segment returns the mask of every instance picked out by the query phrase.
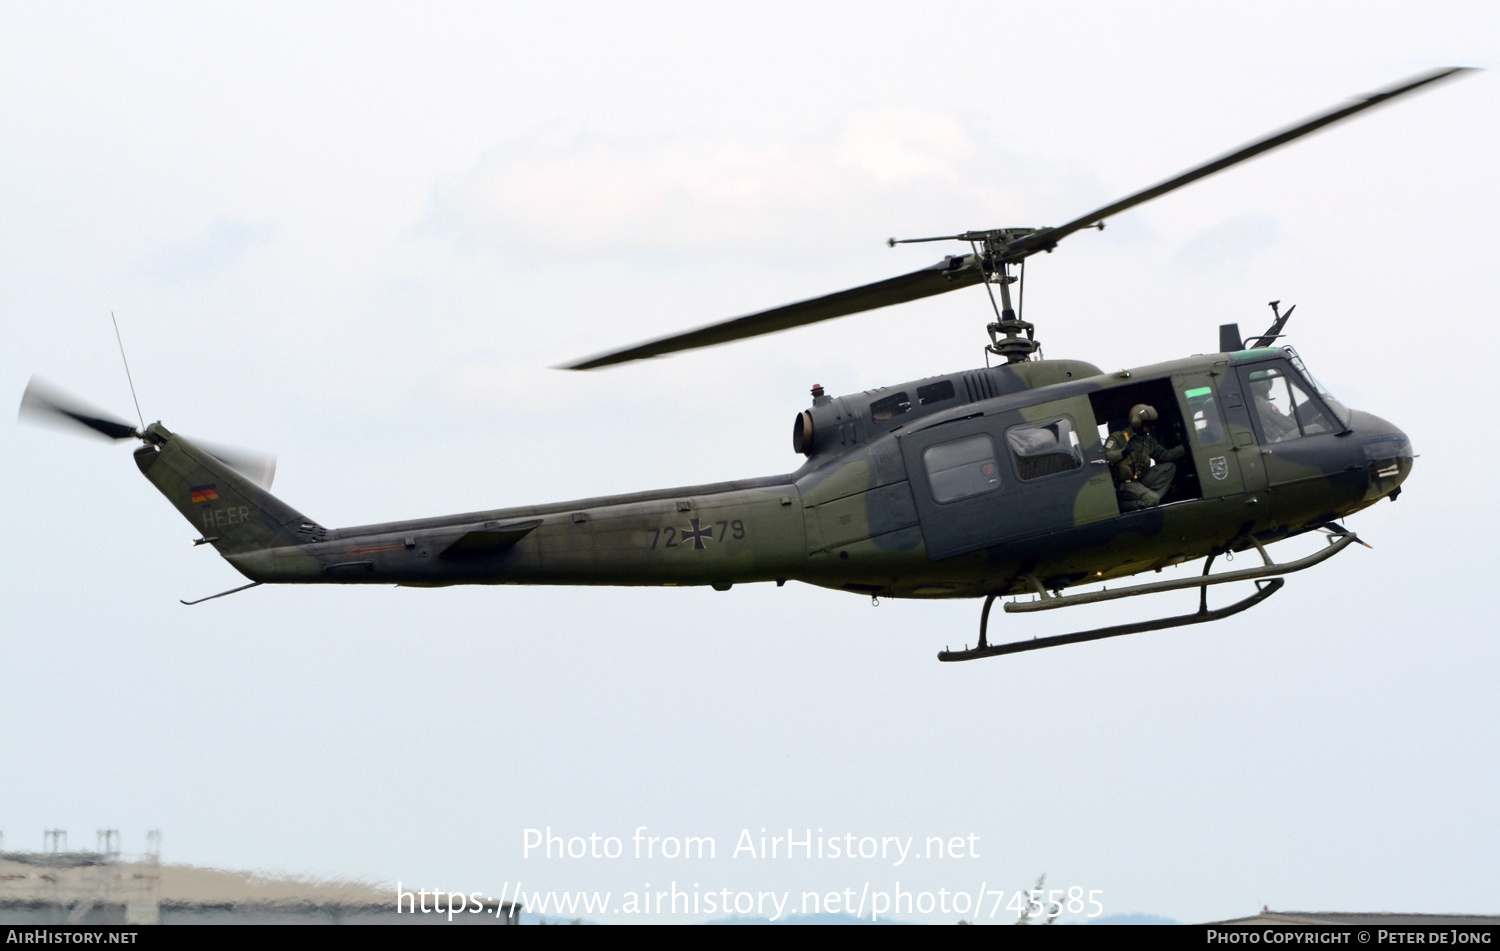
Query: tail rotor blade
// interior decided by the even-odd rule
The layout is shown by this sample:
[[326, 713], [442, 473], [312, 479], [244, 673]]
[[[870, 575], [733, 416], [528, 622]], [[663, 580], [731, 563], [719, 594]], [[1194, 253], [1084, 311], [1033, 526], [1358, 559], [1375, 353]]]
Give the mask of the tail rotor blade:
[[[17, 418], [35, 424], [76, 430], [79, 426], [93, 435], [113, 440], [142, 437], [140, 431], [127, 423], [44, 381], [38, 377], [33, 377], [24, 392]], [[277, 463], [274, 455], [194, 439], [193, 443], [225, 465], [262, 488], [269, 489], [274, 479]]]
[[106, 412], [98, 409], [34, 376], [25, 390], [20, 406], [18, 418], [42, 425], [80, 427], [112, 441], [140, 436], [136, 428]]
[[194, 438], [191, 443], [208, 453], [220, 462], [264, 489], [269, 489], [273, 483], [278, 459], [275, 455], [223, 445]]

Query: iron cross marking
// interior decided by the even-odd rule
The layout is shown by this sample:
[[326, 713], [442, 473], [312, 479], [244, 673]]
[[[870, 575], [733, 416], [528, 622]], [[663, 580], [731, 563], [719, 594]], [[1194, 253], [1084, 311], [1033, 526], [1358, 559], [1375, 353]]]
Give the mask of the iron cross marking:
[[683, 543], [692, 538], [694, 549], [701, 550], [705, 548], [704, 539], [712, 540], [713, 532], [712, 527], [700, 528], [700, 518], [690, 518], [691, 530], [682, 530], [681, 537]]

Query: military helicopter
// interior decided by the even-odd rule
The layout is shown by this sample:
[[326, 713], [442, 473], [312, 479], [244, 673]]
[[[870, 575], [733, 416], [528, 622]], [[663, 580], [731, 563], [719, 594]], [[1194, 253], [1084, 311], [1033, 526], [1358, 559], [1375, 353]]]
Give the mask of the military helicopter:
[[[1360, 539], [1336, 522], [1385, 498], [1396, 500], [1414, 462], [1411, 441], [1395, 424], [1343, 405], [1316, 381], [1293, 348], [1277, 345], [1291, 313], [1272, 301], [1273, 323], [1248, 341], [1233, 323], [1221, 326], [1218, 352], [1110, 373], [1082, 360], [1041, 360], [1033, 326], [1012, 305], [1011, 284], [1024, 296], [1025, 260], [1080, 230], [1104, 227], [1107, 218], [1371, 108], [1468, 70], [1434, 70], [1317, 115], [1057, 227], [980, 230], [890, 243], [957, 241], [969, 248], [922, 270], [584, 359], [566, 368], [583, 371], [734, 341], [983, 284], [993, 309], [985, 367], [835, 397], [814, 386], [811, 406], [795, 417], [791, 442], [806, 462], [786, 475], [336, 529], [326, 528], [269, 493], [272, 467], [172, 433], [159, 422], [133, 426], [33, 379], [22, 399], [21, 416], [77, 424], [112, 440], [138, 439], [135, 464], [190, 523], [249, 583], [188, 605], [266, 584], [545, 584], [713, 586], [793, 580], [874, 598], [983, 598], [977, 646], [939, 652], [941, 661], [959, 661], [1219, 620], [1259, 604], [1286, 584], [1284, 576], [1326, 561]], [[1007, 596], [1006, 613], [1042, 611], [1197, 587], [1200, 595], [1196, 613], [1007, 643], [989, 644], [988, 623], [994, 601]], [[1152, 407], [1162, 446], [1181, 447], [1174, 479], [1154, 505], [1128, 505], [1104, 437], [1128, 431], [1141, 406]], [[1202, 558], [1198, 576], [1086, 591], [1076, 589]], [[1329, 543], [1308, 557], [1277, 564], [1267, 545], [1312, 531], [1325, 531]], [[1250, 580], [1255, 592], [1225, 608], [1208, 608], [1209, 587]], [[1254, 549], [1261, 561], [1253, 567], [1210, 573], [1216, 557]]]

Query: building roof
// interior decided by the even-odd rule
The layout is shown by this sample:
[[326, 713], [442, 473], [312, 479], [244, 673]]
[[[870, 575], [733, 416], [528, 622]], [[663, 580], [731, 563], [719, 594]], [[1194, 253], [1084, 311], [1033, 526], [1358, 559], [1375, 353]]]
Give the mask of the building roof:
[[1379, 912], [1354, 913], [1340, 912], [1272, 911], [1264, 907], [1260, 913], [1248, 917], [1208, 923], [1215, 925], [1241, 926], [1334, 925], [1367, 926], [1448, 926], [1493, 927], [1500, 926], [1500, 915], [1448, 914]]

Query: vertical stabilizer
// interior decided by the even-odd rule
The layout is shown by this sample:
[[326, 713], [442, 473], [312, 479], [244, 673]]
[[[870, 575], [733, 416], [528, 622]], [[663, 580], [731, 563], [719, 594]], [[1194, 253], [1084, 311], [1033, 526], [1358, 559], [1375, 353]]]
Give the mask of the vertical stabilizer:
[[325, 536], [327, 531], [228, 466], [202, 448], [154, 423], [144, 432], [146, 445], [134, 452], [137, 464], [144, 474], [210, 544], [224, 555], [315, 542]]

